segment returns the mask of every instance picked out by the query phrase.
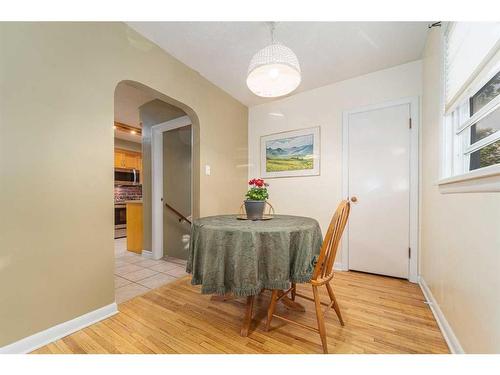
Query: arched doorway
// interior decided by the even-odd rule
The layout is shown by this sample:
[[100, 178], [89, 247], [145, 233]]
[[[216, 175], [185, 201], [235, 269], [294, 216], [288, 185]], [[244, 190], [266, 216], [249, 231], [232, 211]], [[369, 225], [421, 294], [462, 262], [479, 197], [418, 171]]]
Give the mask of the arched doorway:
[[[145, 85], [132, 81], [122, 81], [117, 86], [115, 92], [115, 173], [116, 171], [116, 146], [139, 144], [141, 165], [137, 167], [137, 171], [127, 172], [141, 176], [132, 184], [119, 186], [115, 185], [115, 223], [118, 202], [121, 211], [125, 211], [125, 234], [115, 246], [115, 295], [118, 303], [122, 302], [184, 275], [190, 229], [186, 221], [199, 215], [199, 129], [197, 116], [190, 108]], [[166, 165], [178, 167], [178, 154], [172, 160], [172, 152], [179, 153], [189, 151], [189, 166], [184, 164], [188, 177], [183, 179], [184, 186], [172, 185], [172, 169]], [[122, 191], [132, 191], [132, 200]], [[163, 142], [169, 145], [168, 150], [169, 156], [164, 150]], [[175, 175], [179, 177], [183, 169], [177, 169]], [[165, 190], [167, 184], [170, 190], [166, 197]], [[183, 200], [179, 200], [179, 192], [183, 192]], [[124, 149], [126, 155], [133, 151]], [[168, 242], [163, 238], [168, 233]], [[141, 238], [137, 237], [136, 232], [140, 232]], [[167, 175], [169, 184], [164, 182]], [[178, 220], [180, 214], [184, 219]], [[177, 179], [176, 184], [182, 183]]]

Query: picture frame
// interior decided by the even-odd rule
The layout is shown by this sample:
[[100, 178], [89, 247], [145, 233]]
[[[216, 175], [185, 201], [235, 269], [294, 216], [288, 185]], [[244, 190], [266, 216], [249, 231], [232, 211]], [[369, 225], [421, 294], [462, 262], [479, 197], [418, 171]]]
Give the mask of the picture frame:
[[282, 132], [261, 136], [260, 155], [260, 165], [261, 177], [266, 178], [293, 177], [315, 176], [320, 175], [320, 126], [302, 129]]

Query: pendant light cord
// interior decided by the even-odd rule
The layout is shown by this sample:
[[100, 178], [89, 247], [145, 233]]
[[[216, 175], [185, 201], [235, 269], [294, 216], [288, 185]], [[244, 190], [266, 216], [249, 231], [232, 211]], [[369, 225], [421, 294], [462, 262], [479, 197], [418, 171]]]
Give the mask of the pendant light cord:
[[270, 26], [271, 40], [271, 44], [275, 44], [275, 40], [274, 35], [276, 26], [276, 22], [270, 22]]

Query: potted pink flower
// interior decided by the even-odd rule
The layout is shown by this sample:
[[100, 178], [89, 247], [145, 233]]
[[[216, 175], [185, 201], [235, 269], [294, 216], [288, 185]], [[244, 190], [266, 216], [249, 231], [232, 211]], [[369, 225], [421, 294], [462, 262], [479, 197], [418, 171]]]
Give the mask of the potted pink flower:
[[269, 196], [267, 189], [269, 185], [262, 179], [252, 179], [248, 182], [249, 186], [249, 189], [246, 194], [246, 200], [244, 201], [247, 218], [251, 220], [258, 220], [262, 219], [264, 212], [266, 204], [266, 200]]

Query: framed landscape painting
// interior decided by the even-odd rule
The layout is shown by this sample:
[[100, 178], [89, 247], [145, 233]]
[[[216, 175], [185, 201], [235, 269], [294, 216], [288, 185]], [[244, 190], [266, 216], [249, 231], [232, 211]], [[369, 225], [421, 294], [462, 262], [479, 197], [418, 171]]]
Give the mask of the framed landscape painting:
[[320, 175], [320, 127], [283, 132], [269, 135], [261, 137], [261, 177], [266, 178], [307, 176]]

